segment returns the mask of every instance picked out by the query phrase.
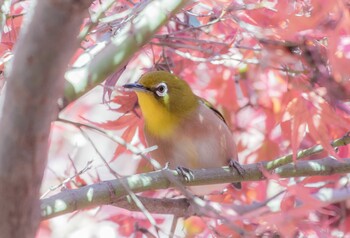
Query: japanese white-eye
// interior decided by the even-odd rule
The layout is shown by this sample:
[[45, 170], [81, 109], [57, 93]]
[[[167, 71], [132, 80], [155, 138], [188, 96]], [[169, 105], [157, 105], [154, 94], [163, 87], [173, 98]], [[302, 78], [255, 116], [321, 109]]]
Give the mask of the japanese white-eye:
[[[158, 149], [151, 152], [151, 156], [164, 166], [169, 162], [170, 168], [186, 168], [190, 169], [201, 168], [212, 168], [228, 165], [230, 161], [237, 161], [237, 153], [235, 144], [231, 133], [222, 115], [207, 102], [194, 94], [187, 82], [173, 74], [163, 71], [155, 71], [144, 74], [137, 83], [127, 84], [123, 87], [134, 90], [138, 96], [138, 100], [145, 122], [144, 132], [148, 146], [158, 145]], [[208, 185], [203, 186], [194, 186], [190, 188], [197, 194], [208, 194], [219, 186]], [[236, 183], [235, 186], [239, 187], [241, 183]]]

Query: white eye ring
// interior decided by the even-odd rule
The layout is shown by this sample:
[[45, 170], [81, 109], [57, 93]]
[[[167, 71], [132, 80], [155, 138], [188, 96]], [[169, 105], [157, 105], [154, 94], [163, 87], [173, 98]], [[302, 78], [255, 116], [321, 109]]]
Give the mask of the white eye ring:
[[167, 85], [163, 82], [159, 84], [158, 84], [156, 88], [156, 91], [155, 91], [158, 96], [163, 97], [167, 94], [168, 90], [168, 89]]

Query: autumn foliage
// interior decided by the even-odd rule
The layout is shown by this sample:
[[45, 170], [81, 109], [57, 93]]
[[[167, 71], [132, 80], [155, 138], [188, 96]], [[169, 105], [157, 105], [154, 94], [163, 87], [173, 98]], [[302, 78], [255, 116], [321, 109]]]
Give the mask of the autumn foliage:
[[[79, 123], [56, 122], [52, 126], [52, 135], [49, 161], [43, 186], [43, 194], [51, 187], [61, 183], [63, 189], [73, 189], [104, 180], [153, 170], [148, 161], [133, 153], [125, 146], [109, 140], [107, 135], [97, 134], [93, 127], [118, 135], [128, 143], [139, 148], [145, 148], [142, 116], [134, 93], [125, 91], [119, 86], [128, 81], [136, 81], [142, 73], [152, 70], [168, 70], [180, 76], [189, 83], [196, 94], [206, 99], [222, 112], [231, 129], [239, 150], [240, 163], [247, 164], [270, 161], [289, 154], [293, 154], [293, 164], [297, 162], [297, 152], [320, 144], [325, 151], [307, 157], [302, 160], [312, 160], [330, 157], [340, 161], [350, 157], [349, 147], [345, 145], [335, 148], [330, 143], [348, 134], [350, 126], [350, 66], [350, 3], [346, 0], [323, 1], [319, 0], [240, 1], [212, 0], [192, 1], [169, 20], [137, 54], [133, 55], [126, 65], [109, 76], [104, 83], [80, 99], [67, 105], [59, 117]], [[342, 173], [326, 176], [311, 176], [282, 179], [268, 171], [262, 171], [267, 179], [263, 181], [244, 181], [242, 190], [238, 191], [229, 187], [223, 192], [205, 197], [209, 203], [220, 204], [223, 211], [220, 217], [213, 213], [209, 216], [193, 216], [185, 218], [172, 228], [172, 217], [158, 214], [154, 217], [155, 225], [145, 214], [106, 206], [92, 210], [84, 211], [43, 222], [37, 237], [48, 237], [57, 234], [61, 220], [72, 220], [63, 234], [75, 233], [93, 237], [139, 237], [164, 236], [170, 232], [189, 237], [230, 237], [253, 236], [272, 237], [277, 234], [283, 237], [325, 237], [350, 235], [350, 208], [347, 200], [350, 194], [342, 198], [319, 199], [322, 194], [332, 194], [348, 187], [348, 175]], [[99, 47], [118, 35], [119, 30], [147, 6], [147, 1], [116, 1], [107, 9], [101, 10], [107, 0], [93, 2], [90, 8], [91, 17], [102, 11], [96, 24], [87, 16], [80, 29], [89, 31], [81, 36], [81, 43], [68, 67], [68, 72], [87, 64], [86, 58], [96, 56]], [[31, 1], [12, 1], [4, 26], [0, 46], [0, 69], [6, 72], [7, 65], [11, 60], [20, 27]], [[176, 198], [180, 196], [178, 191], [147, 191], [141, 196]], [[85, 229], [78, 221], [83, 221], [96, 229]], [[95, 162], [80, 171], [90, 159]], [[0, 79], [1, 88], [5, 81], [3, 73]], [[101, 156], [109, 165], [101, 163]], [[236, 208], [235, 215], [230, 212]], [[58, 188], [52, 193], [59, 193]]]

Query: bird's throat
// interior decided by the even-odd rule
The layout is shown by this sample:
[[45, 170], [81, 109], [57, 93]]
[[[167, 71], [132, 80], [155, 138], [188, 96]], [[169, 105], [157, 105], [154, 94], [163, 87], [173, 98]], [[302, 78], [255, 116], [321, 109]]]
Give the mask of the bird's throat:
[[167, 137], [172, 136], [178, 125], [179, 125], [180, 121], [179, 117], [170, 113], [152, 94], [145, 92], [137, 92], [138, 99], [139, 103], [145, 122], [145, 128], [148, 132], [154, 136], [161, 137]]

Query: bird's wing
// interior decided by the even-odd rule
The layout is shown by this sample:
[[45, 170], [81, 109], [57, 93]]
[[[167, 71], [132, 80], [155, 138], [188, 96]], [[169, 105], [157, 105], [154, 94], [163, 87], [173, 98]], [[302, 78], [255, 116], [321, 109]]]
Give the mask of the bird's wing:
[[223, 115], [215, 108], [214, 107], [210, 102], [203, 98], [198, 97], [199, 101], [205, 105], [207, 107], [213, 111], [223, 122], [227, 125], [226, 121]]

